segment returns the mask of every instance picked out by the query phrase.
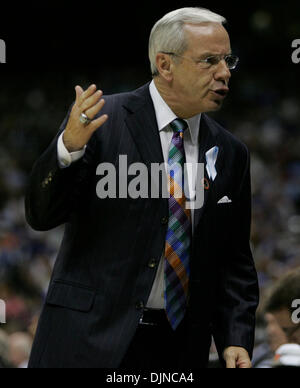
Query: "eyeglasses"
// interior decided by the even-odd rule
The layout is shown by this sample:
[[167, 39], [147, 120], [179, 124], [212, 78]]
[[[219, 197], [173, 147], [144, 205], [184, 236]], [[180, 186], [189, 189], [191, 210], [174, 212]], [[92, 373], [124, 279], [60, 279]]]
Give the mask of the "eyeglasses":
[[170, 52], [161, 52], [164, 54], [171, 55], [185, 59], [191, 60], [192, 61], [199, 66], [204, 69], [208, 69], [219, 64], [220, 61], [225, 60], [227, 66], [229, 70], [235, 70], [239, 62], [239, 58], [237, 56], [229, 54], [230, 55], [223, 56], [221, 55], [211, 56], [204, 59], [199, 60], [195, 60], [191, 58], [183, 56]]

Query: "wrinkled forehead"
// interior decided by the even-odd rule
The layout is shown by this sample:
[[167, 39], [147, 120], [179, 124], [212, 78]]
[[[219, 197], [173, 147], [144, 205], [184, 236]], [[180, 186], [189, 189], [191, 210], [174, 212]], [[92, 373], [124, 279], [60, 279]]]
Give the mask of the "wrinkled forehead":
[[193, 53], [196, 55], [201, 55], [205, 53], [216, 55], [222, 55], [231, 53], [231, 49], [230, 38], [227, 31], [221, 24], [217, 23], [202, 23], [197, 25], [191, 24], [185, 24], [184, 28], [187, 41], [188, 45], [187, 52]]

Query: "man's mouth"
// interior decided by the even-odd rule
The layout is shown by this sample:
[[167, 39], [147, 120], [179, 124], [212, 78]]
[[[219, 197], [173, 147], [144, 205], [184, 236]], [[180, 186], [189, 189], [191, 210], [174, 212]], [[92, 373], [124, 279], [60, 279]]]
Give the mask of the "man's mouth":
[[229, 91], [229, 89], [227, 88], [222, 88], [220, 89], [212, 90], [213, 93], [223, 99], [226, 97]]

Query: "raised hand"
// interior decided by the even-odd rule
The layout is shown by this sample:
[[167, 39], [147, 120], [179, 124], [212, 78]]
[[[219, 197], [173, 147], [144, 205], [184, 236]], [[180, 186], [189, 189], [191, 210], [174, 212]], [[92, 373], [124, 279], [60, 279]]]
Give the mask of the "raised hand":
[[[103, 115], [94, 120], [96, 116], [101, 110], [105, 104], [105, 100], [101, 98], [103, 94], [102, 90], [97, 90], [96, 85], [92, 85], [85, 91], [79, 86], [75, 86], [76, 96], [76, 100], [71, 112], [63, 137], [64, 144], [69, 152], [73, 152], [81, 150], [88, 142], [92, 136], [94, 132], [106, 122], [108, 118], [108, 115]], [[92, 121], [88, 124], [84, 124], [80, 121], [80, 117], [83, 112]]]

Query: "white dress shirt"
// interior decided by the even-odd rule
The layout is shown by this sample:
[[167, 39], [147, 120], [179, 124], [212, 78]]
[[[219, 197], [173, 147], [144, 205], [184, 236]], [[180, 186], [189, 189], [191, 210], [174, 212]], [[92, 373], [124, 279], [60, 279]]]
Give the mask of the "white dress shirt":
[[[169, 124], [177, 118], [178, 118], [163, 99], [157, 90], [154, 80], [150, 85], [150, 94], [153, 102], [161, 141], [164, 160], [167, 166], [169, 156], [169, 152], [173, 135], [173, 131]], [[201, 114], [199, 114], [187, 120], [188, 128], [184, 134], [184, 145], [186, 157], [186, 162], [194, 165], [195, 169], [193, 174], [189, 174], [192, 170], [187, 170], [189, 188], [189, 192], [194, 192], [196, 188], [197, 167], [199, 152], [199, 135]], [[164, 276], [164, 262], [165, 258], [163, 252], [162, 256], [150, 296], [146, 307], [150, 308], [161, 309], [165, 309], [164, 292], [165, 281]], [[192, 224], [194, 224], [194, 211], [191, 209], [192, 220]]]
[[[155, 112], [163, 153], [164, 160], [167, 166], [172, 138], [174, 133], [170, 125], [172, 121], [178, 118], [163, 99], [157, 89], [154, 81], [152, 81], [149, 88], [151, 97], [154, 105]], [[189, 188], [189, 192], [194, 192], [196, 187], [197, 166], [199, 153], [199, 135], [201, 114], [199, 114], [185, 121], [188, 123], [188, 130], [185, 131], [184, 138], [184, 145], [186, 157], [186, 162], [195, 165], [194, 170], [189, 170], [187, 171]], [[165, 309], [164, 292], [165, 281], [164, 276], [164, 251], [162, 255], [157, 273], [146, 307], [156, 309]], [[58, 157], [60, 168], [66, 168], [73, 162], [79, 159], [84, 155], [85, 149], [70, 154], [65, 147], [63, 141], [63, 133], [58, 140]], [[194, 213], [191, 209], [192, 219], [192, 224], [194, 224]]]

